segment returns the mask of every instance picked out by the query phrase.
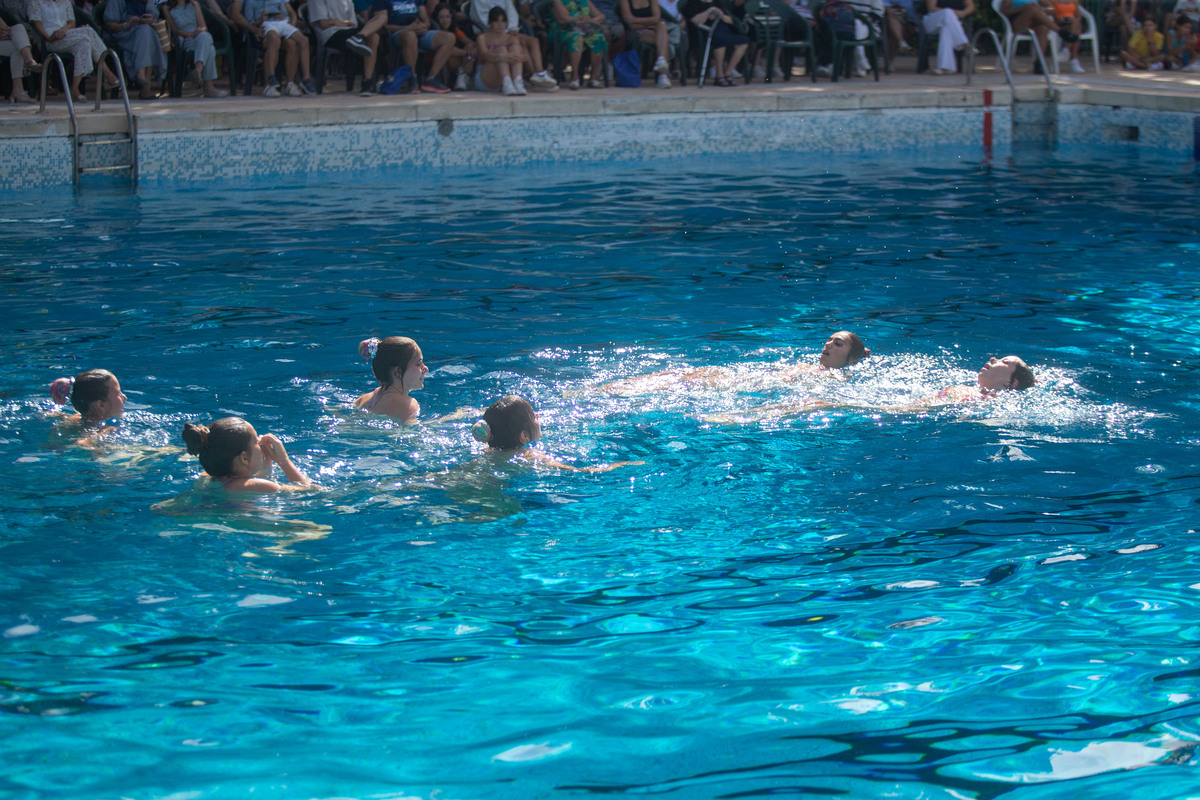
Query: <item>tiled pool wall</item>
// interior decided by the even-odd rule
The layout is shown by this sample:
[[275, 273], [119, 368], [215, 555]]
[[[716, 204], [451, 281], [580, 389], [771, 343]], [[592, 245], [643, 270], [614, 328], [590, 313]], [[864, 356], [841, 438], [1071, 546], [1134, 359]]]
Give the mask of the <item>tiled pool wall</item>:
[[[1018, 103], [1015, 113], [1010, 105], [951, 107], [708, 111], [703, 112], [563, 114], [540, 116], [490, 116], [478, 113], [468, 117], [345, 120], [318, 114], [273, 125], [238, 114], [197, 117], [180, 113], [177, 123], [164, 118], [139, 127], [139, 177], [142, 182], [203, 181], [271, 175], [333, 173], [373, 167], [483, 167], [555, 162], [631, 160], [778, 151], [814, 154], [904, 150], [926, 147], [983, 148], [990, 131], [992, 154], [1003, 155], [1013, 142], [1042, 140], [1048, 144], [1128, 146], [1190, 161], [1194, 156], [1196, 113], [1077, 103]], [[71, 144], [64, 124], [46, 126], [43, 134], [5, 137], [6, 158], [0, 162], [0, 189], [71, 185]], [[436, 107], [426, 106], [425, 115], [437, 114]]]

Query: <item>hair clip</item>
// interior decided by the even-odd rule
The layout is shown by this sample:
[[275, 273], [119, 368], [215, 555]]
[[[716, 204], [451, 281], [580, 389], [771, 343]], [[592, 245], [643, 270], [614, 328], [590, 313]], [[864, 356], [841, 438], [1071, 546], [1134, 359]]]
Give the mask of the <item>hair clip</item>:
[[65, 405], [69, 400], [73, 390], [74, 378], [70, 377], [60, 377], [51, 383], [50, 392], [52, 400], [58, 405]]
[[359, 342], [358, 351], [361, 357], [365, 359], [372, 360], [375, 358], [380, 342], [378, 338], [373, 337]]
[[474, 424], [471, 429], [472, 436], [478, 441], [482, 443], [487, 443], [490, 438], [490, 428], [487, 422], [481, 419]]

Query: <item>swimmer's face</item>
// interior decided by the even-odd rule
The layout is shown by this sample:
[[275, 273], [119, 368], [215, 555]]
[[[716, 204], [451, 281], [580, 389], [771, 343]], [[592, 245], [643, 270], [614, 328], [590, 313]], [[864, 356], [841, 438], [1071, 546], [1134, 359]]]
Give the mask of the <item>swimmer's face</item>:
[[1014, 373], [1017, 367], [1023, 363], [1020, 358], [1013, 356], [1007, 356], [1003, 358], [991, 358], [978, 373], [978, 383], [982, 389], [995, 391], [999, 389], [1010, 388], [1014, 385]]
[[405, 389], [409, 391], [423, 388], [424, 377], [429, 371], [423, 360], [423, 355], [419, 347], [417, 347], [413, 358], [404, 372], [401, 378], [402, 384]]
[[257, 433], [250, 425], [250, 445], [243, 455], [246, 460], [248, 475], [255, 475], [262, 469], [264, 462], [264, 456], [260, 442], [261, 437]]
[[819, 360], [820, 366], [826, 368], [839, 368], [845, 366], [850, 358], [851, 350], [850, 332], [846, 331], [839, 331], [830, 336], [824, 345]]
[[122, 416], [125, 408], [126, 396], [122, 393], [119, 381], [114, 377], [110, 384], [108, 395], [102, 400], [93, 401], [89, 415], [98, 419], [118, 418]]

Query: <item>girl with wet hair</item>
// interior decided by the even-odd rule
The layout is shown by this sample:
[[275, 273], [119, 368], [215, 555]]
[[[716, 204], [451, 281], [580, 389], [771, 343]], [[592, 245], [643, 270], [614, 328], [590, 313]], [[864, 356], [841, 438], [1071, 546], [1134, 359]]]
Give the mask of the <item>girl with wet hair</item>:
[[872, 354], [861, 338], [852, 332], [843, 330], [831, 334], [823, 346], [816, 364], [800, 362], [783, 365], [773, 364], [747, 364], [738, 369], [716, 366], [662, 371], [611, 382], [598, 387], [600, 391], [610, 395], [633, 396], [669, 390], [703, 389], [756, 390], [766, 385], [790, 382], [822, 374], [841, 379], [845, 379], [845, 373], [838, 371], [860, 362]]
[[[78, 413], [73, 419], [87, 423], [102, 423], [123, 417], [126, 398], [115, 375], [104, 369], [93, 369], [82, 372], [73, 378], [66, 377], [58, 378], [51, 384], [50, 391], [53, 401], [59, 405], [64, 405], [69, 401]], [[108, 425], [101, 430], [108, 430], [116, 425]]]
[[[198, 456], [202, 467], [211, 478], [221, 482], [227, 491], [269, 493], [315, 486], [292, 462], [281, 441], [272, 434], [258, 435], [254, 428], [242, 418], [228, 417], [215, 421], [209, 426], [187, 423], [183, 429], [182, 436], [189, 454]], [[284, 486], [269, 479], [273, 464], [278, 464], [292, 484]]]
[[361, 396], [354, 402], [354, 406], [369, 413], [384, 415], [406, 422], [416, 418], [420, 410], [419, 403], [408, 393], [423, 388], [424, 376], [430, 371], [424, 364], [421, 349], [412, 338], [394, 336], [383, 339], [370, 338], [360, 343], [359, 354], [371, 361], [373, 373], [379, 384], [378, 388]]
[[607, 471], [625, 465], [641, 465], [642, 461], [617, 462], [587, 467], [577, 467], [560, 462], [542, 451], [529, 446], [541, 439], [542, 432], [538, 416], [529, 402], [518, 395], [508, 395], [493, 403], [484, 413], [482, 419], [473, 425], [472, 434], [477, 440], [487, 444], [490, 449], [556, 468], [591, 473]]

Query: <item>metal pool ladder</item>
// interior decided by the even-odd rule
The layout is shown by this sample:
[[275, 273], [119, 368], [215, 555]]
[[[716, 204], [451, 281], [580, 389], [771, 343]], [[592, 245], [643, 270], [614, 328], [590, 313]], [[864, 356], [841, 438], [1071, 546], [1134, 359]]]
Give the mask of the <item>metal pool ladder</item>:
[[[73, 183], [78, 186], [81, 175], [86, 174], [127, 171], [132, 185], [137, 186], [138, 164], [136, 122], [132, 114], [124, 73], [118, 54], [111, 49], [106, 49], [102, 54], [97, 67], [94, 112], [100, 111], [103, 94], [103, 75], [100, 66], [110, 58], [119, 83], [120, 94], [123, 101], [127, 124], [124, 132], [89, 135], [89, 139], [83, 140], [79, 131], [74, 101], [63, 61], [57, 53], [48, 54], [42, 74], [39, 113], [45, 113], [48, 75], [52, 64], [56, 66], [65, 94], [70, 120], [70, 136], [72, 144], [72, 169]], [[83, 165], [81, 157], [84, 148], [109, 147], [122, 144], [127, 145], [127, 159], [116, 162], [99, 165]]]

